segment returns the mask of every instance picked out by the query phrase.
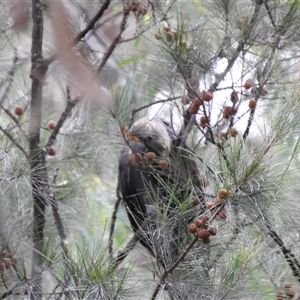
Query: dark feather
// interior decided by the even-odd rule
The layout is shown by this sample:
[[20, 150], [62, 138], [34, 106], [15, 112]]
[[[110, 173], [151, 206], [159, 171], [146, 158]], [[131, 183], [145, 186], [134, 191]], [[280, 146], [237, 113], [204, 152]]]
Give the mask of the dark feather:
[[[133, 124], [130, 130], [130, 134], [139, 138], [139, 143], [131, 142], [121, 152], [119, 163], [119, 191], [125, 204], [130, 222], [134, 232], [140, 232], [142, 237], [139, 242], [166, 267], [166, 257], [160, 252], [164, 252], [161, 243], [154, 245], [154, 233], [158, 232], [157, 215], [156, 209], [160, 207], [163, 213], [163, 206], [167, 206], [168, 210], [167, 214], [171, 214], [173, 204], [168, 203], [172, 194], [181, 201], [185, 201], [191, 192], [190, 177], [197, 178], [197, 170], [194, 164], [185, 158], [179, 150], [172, 148], [172, 139], [174, 135], [170, 134], [170, 130], [167, 125], [158, 119], [152, 119], [142, 118]], [[179, 229], [177, 224], [171, 231], [172, 236], [165, 239], [169, 244], [167, 248], [172, 249], [172, 256], [177, 255], [179, 247], [178, 233]], [[149, 152], [154, 152], [156, 156], [156, 160], [148, 166], [142, 158]], [[165, 168], [159, 166], [159, 160], [167, 160], [170, 166]], [[133, 157], [135, 155], [141, 160], [137, 162]], [[161, 238], [156, 240], [162, 242]]]

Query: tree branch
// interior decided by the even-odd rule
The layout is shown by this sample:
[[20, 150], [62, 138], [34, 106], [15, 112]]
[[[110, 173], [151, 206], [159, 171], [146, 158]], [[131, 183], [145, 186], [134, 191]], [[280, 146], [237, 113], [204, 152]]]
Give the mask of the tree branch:
[[[42, 114], [42, 93], [43, 83], [37, 78], [32, 78], [31, 95], [31, 106], [29, 124], [29, 135], [30, 157], [31, 178], [33, 205], [33, 248], [32, 269], [31, 273], [32, 281], [32, 293], [30, 298], [40, 300], [42, 299], [42, 269], [43, 259], [42, 252], [44, 237], [46, 198], [44, 192], [44, 188], [47, 181], [47, 171], [45, 163], [45, 155], [41, 150], [39, 146], [40, 140], [40, 133]], [[40, 0], [32, 0], [32, 19], [33, 23], [32, 32], [31, 59], [32, 66], [31, 70], [32, 72], [42, 59], [43, 25], [43, 2]]]
[[117, 217], [117, 210], [118, 212], [119, 205], [121, 201], [121, 197], [119, 193], [119, 185], [118, 183], [117, 190], [117, 200], [114, 206], [113, 215], [112, 213], [111, 222], [109, 237], [109, 255], [112, 256], [113, 252], [113, 237], [115, 226], [116, 221]]
[[70, 95], [69, 87], [67, 87], [67, 105], [65, 109], [61, 115], [59, 120], [58, 121], [49, 138], [45, 146], [45, 148], [46, 150], [53, 145], [56, 139], [60, 129], [69, 115], [71, 111], [76, 104], [80, 102], [81, 98], [82, 97], [78, 97], [73, 100], [71, 100]]
[[72, 42], [73, 46], [77, 44], [82, 38], [84, 38], [87, 33], [94, 28], [96, 24], [110, 4], [110, 0], [106, 0], [103, 4], [99, 11], [93, 18], [85, 29], [78, 33], [77, 35]]
[[26, 133], [24, 131], [21, 125], [20, 124], [18, 119], [7, 109], [1, 104], [1, 99], [0, 102], [0, 108], [13, 120], [18, 128], [26, 138], [26, 139], [28, 138]]
[[114, 50], [121, 40], [121, 36], [126, 26], [130, 11], [128, 10], [124, 10], [123, 14], [123, 18], [121, 24], [119, 34], [117, 35], [109, 48], [106, 53], [103, 57], [101, 62], [98, 68], [97, 73], [100, 74], [107, 61], [111, 55]]
[[[106, 0], [101, 7], [99, 11], [94, 17], [83, 31], [79, 32], [72, 42], [71, 41], [72, 46], [74, 46], [83, 39], [88, 32], [94, 28], [97, 22], [102, 16], [104, 12], [108, 7], [110, 4], [110, 0]], [[52, 63], [57, 59], [57, 53], [55, 53], [48, 58], [44, 60], [44, 63], [48, 66]]]
[[160, 277], [160, 282], [158, 283], [154, 292], [152, 295], [151, 300], [154, 300], [156, 297], [161, 288], [165, 283], [165, 280], [171, 271], [173, 271], [186, 255], [188, 252], [198, 240], [199, 240], [197, 235], [180, 255], [176, 260], [169, 268], [165, 270], [161, 278]]
[[11, 141], [27, 158], [27, 154], [25, 150], [14, 138], [11, 134], [0, 125], [0, 129]]
[[141, 235], [138, 230], [137, 232], [134, 233], [134, 235], [123, 250], [119, 252], [117, 256], [114, 260], [113, 262], [113, 266], [116, 268], [127, 256], [132, 249], [133, 249], [136, 244], [141, 238]]
[[[282, 240], [277, 233], [272, 227], [270, 222], [266, 216], [257, 208], [257, 204], [255, 202], [256, 210], [260, 216], [258, 217], [266, 227], [268, 231], [268, 234], [279, 247], [293, 273], [293, 275], [300, 283], [300, 263], [291, 250], [287, 248]], [[254, 203], [255, 201], [251, 196], [251, 199]]]

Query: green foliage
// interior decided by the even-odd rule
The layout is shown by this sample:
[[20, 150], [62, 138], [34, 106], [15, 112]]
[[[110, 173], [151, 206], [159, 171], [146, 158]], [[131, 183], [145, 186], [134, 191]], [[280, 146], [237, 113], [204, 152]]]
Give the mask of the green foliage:
[[[297, 287], [300, 251], [298, 234], [299, 206], [299, 123], [300, 119], [299, 92], [299, 1], [258, 1], [205, 0], [201, 1], [155, 1], [111, 3], [99, 20], [77, 42], [75, 36], [88, 25], [104, 1], [54, 3], [44, 0], [44, 39], [32, 39], [32, 31], [43, 26], [33, 26], [30, 13], [33, 8], [30, 3], [4, 1], [1, 5], [0, 66], [0, 252], [0, 298], [9, 292], [16, 297], [22, 297], [36, 287], [31, 271], [38, 270], [46, 297], [67, 297], [77, 299], [133, 299], [133, 291], [140, 290], [137, 298], [210, 299], [271, 299], [284, 282], [291, 282]], [[112, 243], [113, 251], [109, 254], [109, 233], [116, 194], [119, 153], [126, 143], [120, 127], [129, 129], [131, 124], [140, 117], [149, 115], [149, 111], [174, 126], [174, 134], [181, 137], [177, 152], [167, 157], [173, 177], [181, 176], [187, 158], [197, 166], [197, 180], [189, 174], [179, 180], [167, 181], [162, 174], [156, 176], [160, 189], [149, 186], [148, 196], [157, 198], [154, 217], [141, 232], [154, 245], [155, 251], [165, 259], [165, 270], [157, 257], [149, 260], [144, 250], [129, 249], [124, 265], [116, 266], [112, 261], [126, 246], [132, 235], [124, 205], [119, 206]], [[49, 156], [45, 147], [54, 131], [46, 128], [49, 120], [59, 121], [63, 116], [67, 118], [53, 140], [58, 154]], [[32, 212], [39, 211], [45, 220], [41, 243], [34, 243], [32, 235], [36, 234]], [[205, 91], [213, 92], [213, 99], [202, 104], [195, 114], [189, 110], [194, 99], [203, 97]], [[197, 233], [210, 227], [217, 228], [217, 234], [204, 241], [200, 238], [192, 245]], [[38, 118], [39, 108], [41, 113], [41, 126], [37, 128], [38, 140], [34, 143], [27, 130]], [[193, 233], [187, 232], [188, 225], [207, 215], [210, 221]], [[43, 47], [43, 55], [35, 66], [30, 63], [37, 57], [30, 53], [31, 44]], [[38, 84], [41, 92], [38, 110], [33, 104]], [[68, 112], [64, 109], [79, 95], [82, 100]], [[38, 266], [33, 265], [32, 253], [42, 255]], [[36, 198], [46, 200], [45, 212], [36, 204]], [[29, 160], [33, 143], [41, 152]], [[229, 196], [219, 200], [218, 193], [223, 189], [230, 191]], [[126, 31], [120, 32], [121, 20], [129, 11], [129, 19], [123, 19]], [[226, 117], [222, 112], [227, 105], [235, 109]], [[202, 203], [192, 207], [192, 196], [197, 196]], [[22, 115], [15, 114], [16, 105], [25, 110]], [[256, 107], [248, 107], [251, 99], [257, 100]], [[251, 80], [251, 89], [244, 87], [245, 80]], [[200, 124], [200, 117], [207, 117], [207, 125]], [[120, 33], [120, 39], [113, 49], [114, 40]], [[98, 68], [103, 61], [105, 65], [99, 75]], [[212, 203], [216, 206], [206, 210], [206, 205]], [[61, 219], [55, 218], [55, 206]], [[237, 99], [232, 99], [232, 92], [236, 92]], [[199, 186], [200, 177], [206, 184]], [[14, 265], [5, 264], [9, 258]], [[293, 263], [297, 270], [290, 270]]]
[[73, 290], [76, 295], [80, 298], [93, 299], [93, 297], [103, 297], [109, 299], [111, 299], [117, 296], [120, 297], [126, 292], [125, 285], [127, 280], [126, 277], [126, 270], [124, 271], [117, 270], [107, 254], [107, 249], [103, 246], [103, 242], [101, 240], [94, 244], [87, 240], [81, 239], [76, 242], [72, 245], [68, 246], [69, 252], [69, 257], [64, 265], [64, 270], [65, 276], [70, 276], [70, 290]]

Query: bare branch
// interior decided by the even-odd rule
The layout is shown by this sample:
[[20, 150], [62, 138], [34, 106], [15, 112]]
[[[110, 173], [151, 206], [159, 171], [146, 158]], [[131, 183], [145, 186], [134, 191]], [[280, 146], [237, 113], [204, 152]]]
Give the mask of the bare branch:
[[120, 195], [119, 192], [119, 184], [117, 187], [117, 200], [115, 203], [112, 216], [111, 219], [111, 223], [109, 235], [109, 255], [112, 256], [113, 252], [113, 237], [117, 215], [118, 210], [121, 200], [122, 200]]
[[46, 150], [54, 144], [60, 129], [69, 115], [71, 111], [76, 104], [80, 102], [81, 98], [82, 97], [78, 97], [73, 100], [71, 100], [69, 91], [69, 87], [67, 87], [67, 105], [56, 125], [51, 134], [45, 146], [45, 148]]
[[158, 283], [154, 292], [152, 295], [151, 300], [154, 300], [156, 297], [161, 288], [161, 286], [164, 286], [165, 282], [165, 280], [171, 271], [173, 271], [186, 255], [196, 242], [199, 240], [197, 236], [190, 242], [190, 243], [186, 248], [180, 255], [172, 265], [166, 270], [165, 271], [160, 279], [160, 282]]
[[101, 18], [103, 14], [110, 4], [110, 0], [106, 0], [103, 4], [100, 10], [99, 11], [93, 18], [85, 29], [79, 33], [77, 35], [72, 42], [73, 46], [77, 44], [82, 38], [84, 38], [87, 33], [94, 28], [99, 19]]
[[103, 57], [101, 62], [98, 68], [97, 73], [100, 74], [107, 61], [112, 54], [114, 50], [121, 40], [121, 36], [126, 26], [130, 11], [128, 10], [124, 10], [123, 14], [123, 18], [121, 23], [120, 30], [118, 34], [115, 38], [111, 45]]
[[[47, 170], [45, 164], [45, 156], [41, 151], [39, 146], [40, 138], [40, 133], [42, 114], [42, 92], [43, 84], [38, 78], [32, 78], [31, 95], [31, 105], [29, 125], [29, 137], [31, 172], [32, 193], [33, 201], [33, 249], [32, 270], [31, 275], [33, 282], [33, 288], [31, 296], [31, 299], [42, 299], [42, 270], [41, 268], [43, 263], [42, 250], [44, 238], [44, 234], [46, 199], [43, 191], [44, 189], [44, 185], [47, 181]], [[33, 71], [36, 66], [42, 59], [43, 25], [43, 4], [41, 0], [32, 0], [32, 17], [33, 23], [32, 34], [31, 57], [32, 66], [31, 70]]]
[[152, 102], [148, 104], [137, 108], [138, 109], [133, 109], [132, 112], [132, 117], [131, 121], [133, 122], [134, 118], [134, 115], [138, 112], [142, 110], [146, 109], [156, 104], [161, 103], [165, 103], [170, 102], [177, 99], [181, 98], [181, 96], [177, 96], [179, 97], [172, 97], [165, 99], [161, 99], [154, 102]]
[[[99, 11], [90, 22], [84, 30], [78, 33], [76, 37], [72, 40], [71, 45], [74, 46], [83, 39], [90, 30], [94, 29], [95, 26], [97, 22], [102, 16], [103, 14], [110, 4], [110, 0], [106, 0], [101, 7]], [[56, 60], [58, 56], [57, 53], [55, 53], [48, 58], [44, 60], [44, 63], [49, 66], [52, 63]]]
[[134, 233], [134, 235], [123, 250], [119, 252], [117, 256], [113, 262], [113, 264], [115, 268], [126, 258], [129, 253], [134, 247], [136, 244], [141, 238], [141, 235], [138, 231]]

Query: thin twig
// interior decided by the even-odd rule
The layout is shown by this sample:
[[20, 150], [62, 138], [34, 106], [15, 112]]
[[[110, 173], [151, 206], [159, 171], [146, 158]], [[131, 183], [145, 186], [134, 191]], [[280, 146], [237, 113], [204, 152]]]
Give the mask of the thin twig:
[[[283, 19], [282, 23], [278, 26], [282, 29], [278, 31], [278, 35], [273, 45], [271, 54], [269, 56], [268, 60], [265, 65], [264, 69], [261, 75], [261, 78], [263, 78], [263, 82], [260, 82], [260, 86], [257, 92], [256, 97], [257, 101], [263, 89], [264, 84], [266, 83], [269, 77], [268, 74], [270, 74], [272, 70], [271, 64], [276, 53], [278, 49], [278, 46], [282, 38], [286, 32], [290, 27], [289, 25], [291, 22], [292, 17], [294, 16], [295, 12], [296, 3], [292, 3], [294, 4], [290, 7], [290, 9]], [[243, 139], [245, 140], [249, 134], [254, 118], [255, 110], [256, 112], [255, 108], [251, 110], [248, 120], [246, 129], [243, 135]]]
[[248, 266], [247, 264], [245, 265], [244, 265], [236, 279], [234, 280], [228, 288], [228, 289], [225, 293], [220, 299], [220, 300], [224, 300], [232, 290], [234, 287], [242, 277]]
[[126, 258], [129, 253], [134, 247], [136, 244], [141, 238], [141, 235], [138, 230], [137, 232], [135, 232], [133, 237], [131, 239], [127, 244], [123, 250], [119, 252], [117, 256], [113, 262], [114, 269], [115, 268], [117, 268], [120, 263]]
[[268, 15], [273, 27], [274, 27], [275, 31], [277, 29], [274, 19], [271, 13], [270, 8], [267, 1], [264, 1], [264, 4], [266, 8]]
[[245, 132], [243, 134], [243, 140], [244, 140], [248, 137], [250, 130], [252, 124], [254, 119], [254, 115], [256, 110], [256, 108], [252, 108], [254, 109], [251, 109], [248, 120]]
[[100, 74], [107, 61], [111, 55], [114, 50], [121, 40], [121, 36], [125, 29], [129, 15], [130, 11], [128, 10], [124, 10], [121, 24], [119, 33], [115, 38], [111, 45], [103, 57], [101, 63], [98, 68], [97, 73]]
[[292, 155], [291, 156], [288, 162], [284, 172], [283, 172], [281, 177], [283, 178], [286, 174], [288, 171], [295, 156], [297, 152], [298, 147], [300, 140], [300, 138], [298, 138], [293, 149]]
[[97, 14], [95, 15], [86, 28], [79, 33], [77, 35], [72, 42], [73, 46], [77, 44], [82, 38], [84, 38], [87, 33], [94, 28], [96, 24], [110, 4], [110, 0], [106, 0], [103, 4], [101, 8]]
[[171, 271], [173, 271], [177, 266], [183, 259], [196, 242], [199, 240], [197, 236], [196, 236], [186, 248], [179, 256], [173, 264], [167, 269], [164, 272], [160, 279], [160, 281], [157, 285], [152, 295], [151, 300], [154, 300], [159, 292], [161, 288], [161, 286], [163, 286], [165, 282], [165, 280]]
[[283, 254], [286, 260], [293, 272], [293, 274], [300, 283], [300, 263], [290, 249], [287, 248], [284, 244], [282, 240], [276, 232], [277, 231], [273, 230], [267, 219], [264, 223], [268, 229], [269, 231], [268, 233], [273, 240], [279, 247]]
[[6, 129], [2, 128], [1, 124], [0, 127], [0, 129], [11, 141], [27, 158], [27, 154], [25, 150], [14, 138]]
[[81, 97], [78, 97], [73, 100], [72, 101], [68, 95], [67, 97], [67, 105], [65, 109], [62, 113], [58, 121], [49, 138], [45, 146], [45, 149], [47, 149], [53, 145], [56, 139], [60, 129], [69, 115], [74, 106], [81, 100]]
[[117, 215], [118, 209], [122, 198], [121, 197], [119, 193], [119, 184], [118, 182], [117, 193], [117, 200], [114, 206], [114, 207], [111, 219], [111, 223], [109, 235], [109, 255], [112, 256], [113, 250], [113, 237]]
[[[294, 277], [300, 282], [300, 263], [291, 250], [286, 247], [283, 241], [277, 233], [272, 227], [270, 222], [266, 216], [258, 209], [255, 210], [259, 213], [259, 218], [266, 227], [268, 231], [268, 234], [278, 246], [285, 258], [293, 273]], [[255, 202], [256, 202], [253, 198], [251, 199]]]
[[[162, 275], [159, 282], [156, 287], [153, 294], [152, 295], [151, 300], [154, 300], [156, 297], [161, 288], [161, 287], [165, 285], [165, 281], [167, 277], [178, 265], [184, 258], [189, 251], [199, 239], [196, 235], [192, 241], [190, 243], [178, 257], [169, 268], [166, 269]], [[207, 222], [207, 224], [209, 224], [215, 219], [218, 214], [225, 206], [228, 201], [228, 198], [226, 201], [218, 203], [217, 205], [218, 207], [214, 206], [214, 211]]]
[[151, 107], [153, 105], [160, 103], [164, 103], [168, 102], [181, 98], [181, 96], [176, 96], [178, 97], [172, 97], [165, 99], [161, 99], [154, 102], [152, 102], [148, 104], [137, 108], [138, 109], [133, 109], [132, 112], [132, 122], [134, 119], [134, 115], [138, 112], [147, 108]]
[[26, 139], [28, 138], [26, 133], [24, 131], [21, 125], [20, 124], [19, 120], [7, 109], [1, 104], [1, 99], [0, 101], [0, 108], [14, 121], [16, 125], [22, 133], [26, 138]]
[[237, 47], [235, 52], [234, 52], [225, 69], [222, 73], [217, 76], [216, 81], [210, 86], [209, 90], [211, 91], [215, 91], [219, 85], [224, 79], [227, 74], [231, 69], [234, 64], [240, 53], [244, 48], [245, 43], [248, 42], [253, 29], [257, 23], [257, 20], [262, 3], [262, 1], [260, 0], [256, 0], [256, 3], [252, 18], [243, 35]]
[[[101, 7], [99, 11], [90, 22], [85, 29], [78, 33], [76, 37], [72, 40], [71, 45], [74, 46], [85, 37], [85, 36], [90, 30], [94, 29], [95, 26], [97, 22], [101, 17], [110, 4], [110, 0], [106, 0]], [[44, 59], [44, 64], [48, 65], [48, 66], [52, 63], [58, 58], [58, 54], [56, 52], [49, 57], [50, 58]]]
[[9, 296], [13, 293], [13, 290], [10, 290], [0, 295], [0, 298], [1, 300]]
[[[64, 226], [59, 212], [58, 203], [56, 199], [55, 194], [51, 193], [49, 196], [50, 198], [50, 202], [52, 210], [52, 212], [57, 230], [60, 237], [61, 246], [63, 253], [63, 258], [67, 266], [70, 262], [70, 257], [68, 249], [66, 246], [66, 240], [67, 236], [65, 232]], [[67, 287], [70, 285], [70, 281], [71, 275], [66, 272], [65, 271], [64, 278], [64, 292], [63, 292], [67, 298], [68, 299], [72, 299], [72, 296], [70, 290], [69, 292]]]

